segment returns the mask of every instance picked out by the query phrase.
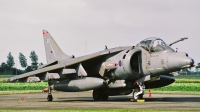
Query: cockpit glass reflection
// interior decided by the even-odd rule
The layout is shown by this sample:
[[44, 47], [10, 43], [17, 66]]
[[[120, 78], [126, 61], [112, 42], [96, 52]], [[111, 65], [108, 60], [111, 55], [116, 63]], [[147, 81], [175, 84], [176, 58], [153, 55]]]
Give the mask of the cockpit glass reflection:
[[168, 47], [163, 40], [159, 39], [155, 40], [154, 40], [152, 44], [151, 50], [152, 52], [163, 51], [167, 49]]
[[159, 38], [149, 38], [147, 39], [146, 39], [142, 41], [141, 41], [139, 45], [143, 48], [148, 51], [153, 52], [165, 51], [167, 49], [171, 49], [164, 41]]

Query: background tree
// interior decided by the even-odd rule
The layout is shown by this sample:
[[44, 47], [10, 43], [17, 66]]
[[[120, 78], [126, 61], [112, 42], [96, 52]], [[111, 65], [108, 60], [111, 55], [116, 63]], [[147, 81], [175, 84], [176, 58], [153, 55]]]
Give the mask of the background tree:
[[2, 63], [1, 64], [0, 71], [1, 73], [5, 73], [7, 71], [8, 67], [6, 63], [4, 62]]
[[198, 63], [196, 67], [195, 65], [195, 67], [198, 75], [199, 73], [200, 63]]
[[38, 68], [38, 64], [37, 60], [38, 62], [38, 57], [35, 52], [34, 49], [32, 52], [31, 50], [30, 56], [31, 62], [32, 60], [31, 66], [32, 70], [36, 70]]
[[7, 65], [9, 68], [9, 69], [13, 68], [14, 64], [15, 66], [14, 58], [11, 53], [10, 51], [7, 57]]
[[25, 72], [29, 72], [33, 71], [32, 67], [31, 66], [27, 66], [26, 70], [25, 71]]
[[42, 66], [43, 65], [42, 61], [40, 64], [39, 62], [39, 66]]
[[19, 58], [20, 64], [22, 68], [26, 68], [27, 66], [27, 60], [25, 56], [20, 52], [19, 54]]

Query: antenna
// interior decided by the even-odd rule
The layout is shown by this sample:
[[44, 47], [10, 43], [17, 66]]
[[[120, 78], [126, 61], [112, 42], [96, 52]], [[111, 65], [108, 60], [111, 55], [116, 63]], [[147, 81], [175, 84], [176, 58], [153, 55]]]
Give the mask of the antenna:
[[183, 41], [189, 38], [187, 37], [183, 37], [185, 38], [180, 38], [180, 39], [168, 45], [171, 46], [172, 46], [172, 45], [181, 41]]
[[106, 44], [105, 46], [105, 50], [109, 49], [108, 48]]
[[176, 52], [178, 52], [178, 48], [176, 48]]

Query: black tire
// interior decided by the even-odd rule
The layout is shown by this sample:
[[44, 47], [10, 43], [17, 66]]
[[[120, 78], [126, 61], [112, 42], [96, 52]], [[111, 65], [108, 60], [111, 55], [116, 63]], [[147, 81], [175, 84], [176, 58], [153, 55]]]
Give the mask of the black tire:
[[137, 96], [137, 99], [134, 98], [136, 97], [134, 97], [136, 93], [138, 93], [140, 91], [139, 88], [135, 88], [137, 89], [134, 89], [133, 94], [133, 99], [136, 100], [139, 98]]
[[138, 95], [138, 99], [143, 99], [143, 94], [139, 94], [141, 95]]
[[96, 101], [100, 101], [101, 97], [100, 96], [100, 92], [97, 90], [93, 90], [93, 99]]
[[101, 100], [103, 101], [107, 101], [109, 97], [109, 96], [104, 93], [102, 94], [101, 95]]
[[47, 101], [51, 102], [52, 100], [53, 102], [53, 97], [50, 93], [47, 97]]
[[103, 90], [93, 90], [93, 99], [96, 101], [100, 101], [100, 100], [104, 101], [108, 100], [109, 96], [105, 94]]

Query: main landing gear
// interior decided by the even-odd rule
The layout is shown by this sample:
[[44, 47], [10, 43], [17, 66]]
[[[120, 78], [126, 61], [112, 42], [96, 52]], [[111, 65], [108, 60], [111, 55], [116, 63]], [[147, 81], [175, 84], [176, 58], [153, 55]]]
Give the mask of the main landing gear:
[[93, 90], [93, 99], [96, 101], [100, 101], [100, 100], [104, 101], [108, 100], [108, 98], [109, 96], [105, 94], [106, 93], [102, 90]]
[[51, 91], [52, 91], [50, 86], [50, 82], [48, 82], [48, 92], [47, 101], [49, 101], [49, 102], [53, 101], [53, 97], [51, 93]]

